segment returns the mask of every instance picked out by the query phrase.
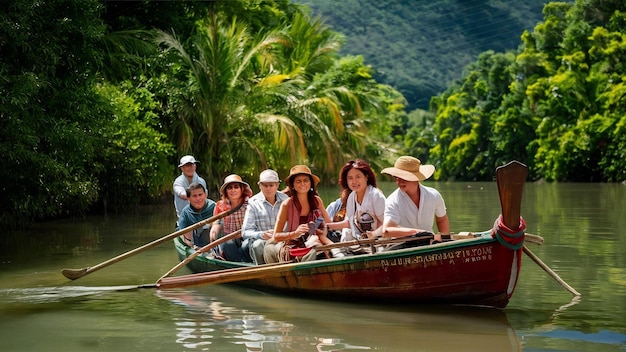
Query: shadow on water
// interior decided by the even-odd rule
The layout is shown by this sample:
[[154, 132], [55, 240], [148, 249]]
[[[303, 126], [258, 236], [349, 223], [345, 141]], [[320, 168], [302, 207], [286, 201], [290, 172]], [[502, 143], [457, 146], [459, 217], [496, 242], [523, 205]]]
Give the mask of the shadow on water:
[[[423, 350], [434, 351], [600, 351], [622, 351], [626, 335], [615, 331], [603, 330], [587, 333], [558, 325], [559, 319], [568, 318], [568, 310], [580, 303], [579, 297], [551, 311], [543, 309], [541, 315], [536, 311], [458, 306], [396, 306], [338, 302], [271, 295], [231, 285], [207, 286], [188, 289], [159, 290], [134, 286], [68, 286], [4, 289], [0, 289], [0, 312], [18, 317], [25, 311], [73, 317], [77, 311], [83, 311], [77, 319], [57, 319], [58, 330], [76, 330], [79, 339], [77, 351], [87, 347], [117, 346], [122, 342], [92, 336], [102, 334], [116, 336], [123, 329], [129, 341], [144, 340], [146, 327], [137, 330], [138, 322], [150, 322], [148, 330], [153, 330], [155, 342], [175, 350], [269, 351], [345, 351], [368, 350], [403, 351]], [[515, 331], [508, 319], [523, 320], [534, 319], [532, 331]], [[94, 324], [96, 315], [98, 323], [95, 331], [80, 324]]]
[[[100, 287], [70, 286], [6, 289], [0, 290], [0, 307], [3, 313], [18, 319], [6, 324], [5, 335], [24, 328], [20, 321], [26, 310], [35, 316], [23, 321], [29, 325], [45, 327], [41, 338], [71, 332], [71, 336], [51, 350], [96, 350], [141, 344], [148, 336], [163, 350], [276, 351], [350, 351], [363, 350], [408, 351], [420, 350], [437, 351], [483, 351], [487, 348], [494, 351], [521, 351], [520, 344], [503, 310], [475, 307], [455, 307], [395, 306], [337, 302], [270, 295], [229, 285], [221, 285], [184, 289], [161, 290], [149, 289], [128, 289], [133, 286], [108, 286]], [[11, 346], [31, 346], [25, 350], [38, 349], [44, 343], [13, 336]]]
[[467, 307], [381, 306], [357, 303], [349, 304], [288, 297], [278, 297], [255, 291], [227, 286], [206, 288], [163, 290], [157, 292], [158, 296], [184, 308], [188, 314], [186, 318], [176, 322], [178, 341], [185, 346], [209, 345], [222, 338], [228, 341], [246, 345], [248, 351], [342, 351], [367, 350], [412, 351], [417, 349], [432, 351], [484, 351], [486, 346], [495, 351], [522, 351], [504, 311], [489, 308]]

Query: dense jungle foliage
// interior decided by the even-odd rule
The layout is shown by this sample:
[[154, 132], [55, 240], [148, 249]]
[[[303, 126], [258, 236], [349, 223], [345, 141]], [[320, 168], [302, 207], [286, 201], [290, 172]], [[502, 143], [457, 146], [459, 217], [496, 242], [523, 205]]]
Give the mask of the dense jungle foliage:
[[430, 110], [407, 111], [407, 101], [399, 91], [378, 81], [362, 57], [339, 54], [345, 37], [309, 15], [309, 10], [286, 0], [240, 0], [205, 2], [54, 0], [11, 2], [0, 10], [0, 151], [4, 161], [0, 174], [0, 225], [21, 227], [35, 220], [98, 211], [121, 211], [169, 194], [179, 156], [192, 154], [202, 161], [198, 171], [209, 183], [213, 198], [225, 175], [235, 172], [252, 181], [261, 169], [272, 167], [285, 176], [293, 163], [307, 164], [328, 183], [336, 182], [338, 168], [347, 160], [360, 156], [370, 161], [376, 171], [388, 165], [400, 154], [411, 154], [437, 166], [438, 179], [491, 180], [494, 167], [513, 158], [529, 164], [532, 178], [562, 181], [625, 181], [624, 98], [625, 5], [621, 1], [579, 0], [575, 3], [549, 3], [543, 10], [544, 19], [533, 30], [522, 33], [519, 51], [482, 53], [477, 61], [467, 66], [461, 79], [430, 102]]
[[416, 141], [436, 136], [437, 144], [427, 144], [419, 155], [429, 152], [429, 160], [439, 166], [437, 177], [442, 179], [457, 178], [467, 180], [483, 180], [491, 178], [493, 166], [514, 159], [525, 162], [530, 167], [532, 180], [542, 178], [549, 181], [604, 182], [622, 182], [626, 180], [626, 61], [626, 3], [619, 0], [579, 0], [575, 4], [550, 2], [543, 8], [544, 20], [531, 32], [523, 32], [521, 49], [517, 52], [497, 53], [491, 51], [483, 53], [476, 62], [470, 65], [461, 81], [443, 94], [431, 100], [431, 110], [436, 116], [432, 131], [425, 134], [415, 129]]

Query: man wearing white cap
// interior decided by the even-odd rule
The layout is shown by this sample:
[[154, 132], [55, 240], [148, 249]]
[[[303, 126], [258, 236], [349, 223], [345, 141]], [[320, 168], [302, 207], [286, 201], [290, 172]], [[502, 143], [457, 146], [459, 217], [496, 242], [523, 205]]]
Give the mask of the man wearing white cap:
[[191, 183], [195, 182], [203, 185], [206, 190], [207, 186], [205, 180], [196, 173], [197, 164], [200, 162], [190, 155], [186, 155], [181, 158], [178, 166], [182, 171], [181, 175], [176, 178], [173, 184], [174, 202], [177, 218], [177, 220], [180, 216], [180, 213], [183, 209], [189, 203], [187, 195], [187, 189]]
[[390, 237], [404, 237], [427, 231], [433, 233], [433, 225], [435, 221], [439, 232], [435, 234], [433, 241], [442, 241], [441, 234], [449, 234], [449, 222], [443, 197], [435, 188], [423, 186], [420, 182], [426, 180], [434, 173], [435, 169], [434, 165], [422, 165], [419, 159], [409, 156], [402, 156], [396, 160], [394, 167], [384, 168], [381, 172], [392, 176], [399, 187], [386, 198], [383, 226], [383, 236]]
[[272, 236], [280, 206], [288, 197], [285, 193], [279, 191], [280, 180], [276, 171], [269, 169], [260, 173], [258, 185], [261, 191], [249, 199], [249, 203], [247, 208], [242, 227], [242, 236], [244, 240], [242, 247], [247, 247], [249, 251], [250, 256], [255, 264], [264, 264], [263, 254], [266, 240], [270, 239]]

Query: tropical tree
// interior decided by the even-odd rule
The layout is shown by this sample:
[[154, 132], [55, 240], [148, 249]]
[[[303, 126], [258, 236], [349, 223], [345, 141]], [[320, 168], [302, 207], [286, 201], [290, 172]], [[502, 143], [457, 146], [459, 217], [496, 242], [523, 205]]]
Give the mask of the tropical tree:
[[343, 131], [343, 116], [360, 114], [358, 101], [346, 87], [315, 85], [315, 76], [333, 64], [339, 46], [334, 36], [318, 22], [308, 22], [304, 15], [296, 15], [289, 25], [252, 34], [246, 24], [234, 19], [228, 20], [222, 13], [213, 11], [207, 19], [199, 22], [196, 32], [186, 41], [181, 41], [173, 34], [159, 31], [156, 40], [177, 59], [176, 70], [187, 73], [189, 87], [188, 92], [176, 97], [176, 120], [171, 122], [179, 154], [192, 153], [202, 160], [201, 171], [212, 185], [218, 186], [225, 175], [234, 172], [246, 175], [268, 166], [284, 170], [295, 163], [309, 163], [323, 171], [334, 170], [337, 155], [341, 155], [341, 143], [336, 136]]
[[[114, 72], [113, 62], [129, 62], [136, 51], [119, 56], [120, 43], [130, 38], [127, 34], [107, 36], [106, 27], [100, 18], [102, 3], [97, 0], [54, 0], [41, 2], [12, 2], [0, 10], [0, 144], [0, 152], [4, 157], [4, 166], [0, 171], [0, 226], [25, 226], [36, 220], [58, 217], [82, 215], [97, 208], [118, 211], [163, 193], [169, 169], [167, 154], [172, 154], [171, 147], [156, 130], [158, 125], [150, 110], [150, 97], [128, 96], [119, 89], [102, 90], [104, 73]], [[122, 95], [136, 102], [130, 104]], [[145, 42], [138, 47], [146, 48]]]
[[521, 160], [531, 166], [531, 177], [560, 181], [622, 181], [626, 178], [624, 158], [624, 138], [625, 94], [623, 57], [626, 53], [626, 36], [623, 32], [626, 8], [622, 1], [579, 0], [574, 3], [549, 3], [544, 8], [544, 22], [537, 24], [533, 33], [525, 32], [522, 36], [522, 46], [514, 58], [512, 54], [482, 55], [476, 64], [470, 66], [461, 83], [430, 102], [436, 114], [434, 129], [437, 142], [431, 150], [432, 161], [439, 165], [439, 176], [447, 178], [454, 176], [466, 179], [480, 179], [491, 174], [494, 167], [512, 159]]

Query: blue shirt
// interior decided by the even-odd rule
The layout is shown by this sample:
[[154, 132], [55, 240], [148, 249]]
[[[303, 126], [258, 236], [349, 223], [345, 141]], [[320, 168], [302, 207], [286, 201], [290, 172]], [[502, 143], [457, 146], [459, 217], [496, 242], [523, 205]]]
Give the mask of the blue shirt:
[[191, 182], [195, 182], [199, 183], [203, 185], [206, 190], [207, 186], [203, 178], [199, 177], [195, 172], [190, 183], [185, 175], [181, 173], [175, 180], [173, 184], [174, 202], [177, 217], [180, 217], [180, 214], [184, 207], [189, 204], [188, 200], [181, 198], [181, 196], [186, 195], [186, 190], [189, 186]]
[[[178, 224], [177, 230], [180, 230], [212, 217], [216, 203], [212, 199], [207, 199], [204, 207], [200, 210], [196, 210], [189, 204], [183, 208], [180, 214]], [[198, 229], [193, 230], [193, 245], [201, 246], [205, 244], [196, 243], [196, 240], [201, 236], [197, 235], [204, 230], [210, 229], [210, 224], [208, 224]]]

